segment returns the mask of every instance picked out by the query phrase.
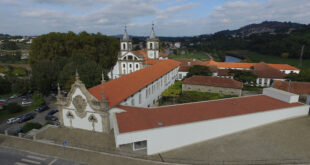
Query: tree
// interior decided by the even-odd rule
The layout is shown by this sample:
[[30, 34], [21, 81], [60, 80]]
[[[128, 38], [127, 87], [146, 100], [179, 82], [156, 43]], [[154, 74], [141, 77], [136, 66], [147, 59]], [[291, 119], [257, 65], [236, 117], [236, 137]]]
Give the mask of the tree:
[[1, 45], [1, 49], [8, 50], [17, 50], [18, 48], [17, 44], [14, 42], [9, 41], [6, 41]]
[[43, 94], [37, 93], [35, 93], [33, 97], [33, 102], [35, 106], [40, 106], [45, 104], [45, 101], [42, 95]]
[[26, 133], [32, 130], [33, 129], [39, 129], [43, 126], [39, 123], [34, 122], [31, 122], [27, 123], [23, 126], [22, 131], [24, 133]]
[[189, 78], [187, 77], [191, 77], [195, 75], [207, 76], [211, 76], [212, 74], [211, 70], [208, 68], [210, 67], [198, 65], [195, 65], [190, 68], [188, 73], [186, 77]]
[[234, 79], [241, 82], [248, 84], [256, 84], [256, 81], [257, 77], [254, 73], [250, 71], [234, 70], [230, 70], [229, 73], [233, 73], [234, 75]]
[[0, 77], [0, 94], [6, 94], [11, 92], [11, 85], [10, 80], [9, 82], [7, 78]]
[[12, 90], [14, 93], [18, 93], [22, 94], [27, 92], [30, 88], [30, 83], [28, 79], [22, 79], [16, 78], [15, 81], [12, 82]]
[[23, 109], [19, 104], [15, 103], [9, 103], [6, 107], [6, 108], [9, 112], [10, 113], [14, 114], [12, 113], [18, 113], [22, 111]]

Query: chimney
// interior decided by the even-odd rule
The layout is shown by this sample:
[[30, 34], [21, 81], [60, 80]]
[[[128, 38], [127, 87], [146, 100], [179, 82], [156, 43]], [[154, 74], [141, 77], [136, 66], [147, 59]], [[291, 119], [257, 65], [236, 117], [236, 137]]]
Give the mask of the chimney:
[[196, 59], [193, 59], [193, 61], [196, 61]]
[[188, 62], [188, 66], [192, 65], [191, 64], [191, 62]]

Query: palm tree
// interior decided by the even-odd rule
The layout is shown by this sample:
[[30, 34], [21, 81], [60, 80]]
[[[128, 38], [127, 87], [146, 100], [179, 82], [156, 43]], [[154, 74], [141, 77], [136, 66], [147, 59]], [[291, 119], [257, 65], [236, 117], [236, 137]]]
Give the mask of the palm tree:
[[88, 120], [91, 122], [92, 122], [93, 131], [95, 131], [95, 123], [97, 123], [97, 119], [93, 114], [89, 116]]

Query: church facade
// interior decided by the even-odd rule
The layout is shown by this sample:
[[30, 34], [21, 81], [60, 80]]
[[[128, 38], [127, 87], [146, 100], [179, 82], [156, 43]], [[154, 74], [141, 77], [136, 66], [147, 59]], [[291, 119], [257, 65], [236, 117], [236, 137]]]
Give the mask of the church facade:
[[133, 43], [132, 45], [132, 40], [129, 36], [127, 32], [127, 28], [125, 27], [124, 35], [123, 36], [120, 41], [120, 51], [118, 55], [118, 60], [116, 64], [113, 68], [108, 74], [108, 75], [110, 79], [114, 79], [122, 76], [139, 70], [150, 65], [154, 64], [158, 60], [167, 59], [167, 55], [160, 53], [159, 48], [159, 39], [156, 37], [154, 29], [154, 25], [153, 24], [152, 29], [150, 36], [147, 39], [146, 45], [146, 49], [144, 50], [139, 50], [133, 51], [132, 49]]

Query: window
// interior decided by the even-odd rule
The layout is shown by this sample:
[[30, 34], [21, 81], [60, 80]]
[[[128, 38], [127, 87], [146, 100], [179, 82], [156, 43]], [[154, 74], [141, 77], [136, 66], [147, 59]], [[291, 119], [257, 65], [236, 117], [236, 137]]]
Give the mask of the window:
[[134, 142], [133, 148], [135, 149], [133, 150], [138, 150], [145, 149], [147, 146], [147, 141], [140, 141], [138, 142]]
[[136, 101], [133, 99], [131, 101], [131, 105], [134, 106], [136, 104], [134, 102]]
[[126, 48], [126, 44], [124, 42], [123, 44], [123, 48], [125, 51]]
[[148, 92], [146, 87], [145, 93], [146, 99], [148, 96]]
[[128, 58], [128, 60], [133, 60], [133, 56], [129, 55]]
[[132, 64], [129, 64], [129, 68], [132, 68]]
[[150, 49], [153, 49], [153, 43], [150, 43]]
[[137, 70], [139, 67], [139, 65], [137, 63], [136, 66]]
[[143, 103], [142, 102], [142, 97], [140, 92], [139, 94], [139, 104]]

